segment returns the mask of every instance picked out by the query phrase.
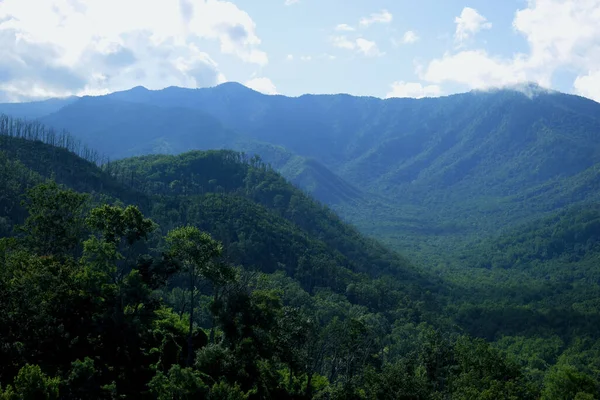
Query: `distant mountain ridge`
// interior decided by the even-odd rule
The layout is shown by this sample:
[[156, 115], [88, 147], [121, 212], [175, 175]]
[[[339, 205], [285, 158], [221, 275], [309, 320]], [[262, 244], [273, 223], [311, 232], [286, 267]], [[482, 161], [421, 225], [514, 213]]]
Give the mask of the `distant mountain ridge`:
[[437, 98], [413, 99], [405, 98], [383, 99], [345, 95], [267, 96], [234, 82], [207, 89], [186, 89], [174, 87], [154, 91], [140, 87], [103, 96], [80, 98], [39, 119], [48, 125], [67, 129], [84, 141], [115, 158], [153, 153], [178, 153], [193, 149], [225, 148], [259, 154], [293, 182], [330, 205], [361, 228], [392, 243], [407, 243], [407, 235], [444, 240], [449, 236], [464, 238], [485, 232], [492, 233], [501, 228], [537, 217], [573, 202], [585, 202], [598, 197], [596, 172], [600, 165], [600, 104], [584, 98], [549, 91], [530, 85], [498, 90], [472, 92]]

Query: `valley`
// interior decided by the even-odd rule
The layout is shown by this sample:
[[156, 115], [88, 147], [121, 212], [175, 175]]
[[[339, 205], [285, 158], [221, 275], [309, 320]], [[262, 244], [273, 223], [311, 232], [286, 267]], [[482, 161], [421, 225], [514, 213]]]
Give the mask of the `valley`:
[[[337, 212], [364, 232], [403, 252], [431, 243], [435, 248], [453, 248], [485, 236], [492, 236], [501, 229], [527, 222], [568, 205], [597, 199], [597, 171], [600, 158], [600, 106], [591, 100], [544, 90], [532, 85], [487, 92], [474, 92], [433, 99], [377, 99], [344, 95], [304, 96], [296, 98], [263, 95], [236, 83], [228, 83], [209, 89], [167, 88], [157, 92], [140, 87], [104, 96], [69, 100], [60, 106], [31, 104], [12, 105], [14, 112], [40, 121], [59, 130], [65, 129], [82, 141], [111, 159], [154, 153], [177, 154], [188, 150], [229, 149], [258, 155], [292, 182]], [[40, 109], [46, 109], [47, 115], [40, 115]]]
[[[1, 105], [0, 136], [0, 182], [4, 189], [0, 202], [0, 254], [6, 268], [16, 268], [22, 251], [36, 256], [35, 233], [19, 234], [35, 210], [20, 201], [37, 187], [67, 198], [86, 192], [90, 202], [82, 213], [106, 203], [119, 207], [134, 205], [156, 224], [141, 245], [119, 244], [131, 273], [149, 274], [141, 287], [152, 288], [180, 319], [186, 314], [184, 276], [174, 270], [162, 279], [162, 268], [171, 268], [165, 251], [168, 238], [180, 227], [195, 226], [223, 244], [222, 261], [240, 269], [236, 279], [221, 286], [229, 316], [213, 309], [208, 289], [202, 289], [195, 331], [218, 331], [224, 342], [211, 344], [224, 351], [224, 343], [237, 337], [227, 323], [234, 313], [248, 326], [241, 336], [278, 345], [265, 353], [259, 347], [248, 350], [270, 371], [289, 369], [285, 379], [298, 380], [296, 386], [261, 375], [262, 389], [242, 377], [260, 367], [253, 362], [244, 363], [245, 373], [221, 372], [250, 397], [252, 390], [280, 390], [281, 396], [309, 396], [312, 390], [343, 396], [366, 390], [377, 398], [390, 378], [400, 394], [422, 393], [417, 398], [491, 396], [509, 393], [512, 398], [551, 398], [564, 389], [564, 382], [576, 382], [582, 395], [592, 394], [600, 381], [599, 371], [600, 212], [598, 208], [600, 155], [600, 104], [583, 98], [547, 91], [533, 85], [429, 99], [381, 99], [343, 95], [266, 96], [233, 82], [208, 89], [169, 88], [153, 92], [140, 87], [104, 96]], [[317, 321], [313, 336], [294, 341], [260, 325], [263, 317], [282, 325], [291, 317]], [[70, 239], [77, 242], [61, 266], [73, 262], [92, 268], [102, 257], [101, 247], [90, 248], [83, 232]], [[148, 381], [126, 381], [110, 370], [110, 362], [97, 371], [119, 382], [124, 394], [146, 386]], [[42, 357], [40, 363], [59, 376], [75, 360], [64, 359], [59, 369]], [[129, 349], [147, 362], [157, 362], [152, 353], [166, 357], [165, 349], [139, 353], [134, 345]], [[244, 348], [233, 343], [219, 357], [243, 358]], [[86, 331], [84, 351], [105, 362]], [[131, 332], [156, 347], [158, 343], [130, 325]], [[184, 341], [186, 329], [172, 327], [175, 336]], [[206, 358], [195, 370], [210, 374]], [[359, 385], [341, 365], [357, 371]], [[354, 332], [350, 343], [342, 339], [346, 330]], [[168, 324], [150, 317], [144, 324]], [[94, 319], [109, 312], [98, 306]], [[313, 376], [325, 386], [311, 388]], [[272, 300], [275, 313], [263, 314]], [[6, 368], [0, 374], [13, 375], [19, 371]], [[494, 374], [498, 364], [507, 378]], [[309, 356], [319, 345], [324, 354]], [[9, 290], [10, 275], [0, 281]], [[3, 305], [25, 312], [7, 300]], [[5, 319], [6, 326], [18, 325], [18, 321]], [[17, 345], [6, 338], [5, 349]], [[234, 303], [245, 292], [245, 303]], [[32, 280], [27, 290], [38, 290]], [[253, 322], [243, 319], [256, 312]], [[186, 347], [181, 345], [180, 366]], [[105, 241], [104, 233], [91, 235]]]

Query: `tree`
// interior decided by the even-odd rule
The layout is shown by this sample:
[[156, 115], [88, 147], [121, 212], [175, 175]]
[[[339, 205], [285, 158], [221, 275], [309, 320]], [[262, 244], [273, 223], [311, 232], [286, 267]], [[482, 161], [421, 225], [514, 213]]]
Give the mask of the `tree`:
[[60, 378], [50, 378], [43, 373], [38, 365], [25, 365], [19, 372], [14, 381], [14, 387], [9, 386], [3, 393], [0, 389], [0, 400], [51, 400], [59, 398], [59, 388]]
[[183, 265], [183, 270], [187, 277], [187, 283], [190, 295], [190, 306], [188, 340], [188, 346], [187, 365], [191, 366], [193, 362], [193, 338], [195, 295], [199, 282], [203, 279], [208, 279], [215, 285], [220, 284], [226, 277], [224, 273], [225, 269], [223, 265], [215, 262], [216, 258], [222, 254], [223, 248], [221, 244], [213, 239], [208, 233], [202, 232], [197, 227], [185, 226], [173, 230], [169, 232], [166, 239], [169, 246], [169, 253], [179, 260]]
[[[152, 220], [145, 218], [139, 209], [134, 206], [129, 206], [124, 209], [118, 206], [104, 205], [91, 210], [86, 220], [87, 225], [95, 234], [84, 242], [84, 260], [104, 271], [111, 273], [114, 284], [120, 284], [126, 273], [126, 267], [133, 263], [134, 243], [147, 238], [157, 227]], [[125, 266], [121, 261], [125, 260]]]
[[28, 217], [20, 230], [24, 232], [30, 249], [39, 255], [63, 255], [72, 254], [77, 247], [85, 229], [84, 222], [84, 205], [88, 199], [88, 195], [78, 193], [72, 190], [64, 189], [54, 182], [48, 182], [34, 187], [27, 192], [27, 199], [24, 203], [29, 213]]
[[173, 365], [170, 369], [167, 375], [159, 370], [156, 375], [149, 383], [150, 391], [155, 395], [158, 400], [162, 400], [181, 399], [181, 400], [206, 398], [206, 394], [208, 394], [209, 388], [203, 381], [200, 373], [190, 368], [182, 368], [178, 365]]
[[587, 395], [594, 395], [598, 393], [598, 384], [589, 376], [579, 371], [575, 367], [568, 365], [561, 364], [553, 366], [544, 378], [544, 387], [542, 393], [542, 399], [558, 399], [562, 400], [578, 398], [585, 399]]

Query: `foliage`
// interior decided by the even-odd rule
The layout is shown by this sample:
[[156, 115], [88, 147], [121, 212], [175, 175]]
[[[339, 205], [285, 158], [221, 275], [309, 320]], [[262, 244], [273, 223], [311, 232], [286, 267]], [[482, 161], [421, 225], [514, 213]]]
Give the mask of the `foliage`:
[[[258, 159], [230, 152], [192, 152], [177, 156], [150, 156], [120, 161], [105, 170], [83, 163], [110, 188], [140, 202], [110, 201], [99, 193], [83, 195], [68, 187], [80, 188], [65, 175], [62, 185], [50, 181], [13, 155], [23, 139], [13, 139], [3, 162], [12, 169], [0, 173], [9, 188], [2, 204], [15, 204], [2, 210], [10, 236], [0, 240], [0, 381], [4, 398], [26, 398], [26, 387], [37, 398], [217, 398], [244, 399], [509, 398], [594, 398], [598, 391], [600, 350], [597, 332], [593, 266], [596, 250], [595, 209], [575, 209], [517, 229], [495, 242], [483, 242], [437, 268], [444, 281], [414, 267], [404, 259], [344, 223], [332, 211], [295, 189]], [[582, 267], [581, 277], [568, 281], [566, 276], [577, 272]], [[507, 277], [488, 286], [485, 278]], [[44, 152], [47, 146], [37, 142], [35, 151]]]

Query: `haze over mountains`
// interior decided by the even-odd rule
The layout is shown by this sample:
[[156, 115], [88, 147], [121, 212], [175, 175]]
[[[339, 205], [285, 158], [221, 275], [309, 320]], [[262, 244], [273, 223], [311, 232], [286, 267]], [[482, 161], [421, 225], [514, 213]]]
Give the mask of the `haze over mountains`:
[[500, 228], [530, 219], [568, 204], [596, 198], [600, 183], [596, 173], [600, 156], [600, 104], [581, 97], [546, 91], [534, 85], [486, 92], [473, 92], [438, 98], [413, 99], [405, 98], [383, 99], [343, 95], [306, 95], [295, 98], [262, 95], [235, 82], [206, 89], [186, 89], [174, 87], [153, 91], [140, 87], [99, 97], [72, 98], [38, 103], [0, 105], [0, 111], [38, 119], [46, 125], [67, 130], [87, 144], [113, 159], [153, 153], [177, 154], [192, 149], [233, 149], [259, 155], [294, 183], [335, 209], [366, 232], [404, 249], [416, 238], [455, 244], [453, 237], [463, 239], [483, 233], [494, 233]]

